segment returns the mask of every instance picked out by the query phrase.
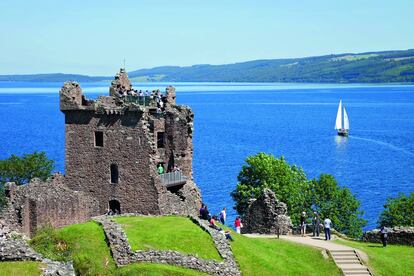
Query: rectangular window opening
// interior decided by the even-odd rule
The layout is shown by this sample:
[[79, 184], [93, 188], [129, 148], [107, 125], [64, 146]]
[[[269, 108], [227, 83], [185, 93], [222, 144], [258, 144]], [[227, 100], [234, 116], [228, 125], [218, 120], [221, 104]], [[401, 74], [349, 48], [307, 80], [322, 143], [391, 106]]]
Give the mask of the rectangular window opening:
[[111, 183], [113, 184], [117, 184], [119, 181], [119, 173], [117, 164], [111, 164], [110, 168], [111, 176]]
[[104, 144], [103, 137], [103, 132], [101, 131], [95, 131], [95, 147], [103, 147], [103, 142]]
[[164, 132], [157, 132], [157, 148], [164, 148], [164, 144], [165, 134]]

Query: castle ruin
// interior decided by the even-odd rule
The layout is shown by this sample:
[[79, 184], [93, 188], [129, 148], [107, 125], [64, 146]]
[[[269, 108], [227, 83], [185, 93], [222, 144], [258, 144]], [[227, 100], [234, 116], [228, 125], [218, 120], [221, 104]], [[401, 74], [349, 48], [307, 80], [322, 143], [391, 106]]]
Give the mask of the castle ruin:
[[[38, 227], [47, 223], [57, 227], [88, 220], [92, 216], [110, 213], [133, 213], [159, 215], [169, 214], [196, 215], [201, 202], [200, 192], [193, 181], [192, 163], [193, 149], [192, 140], [194, 115], [189, 107], [176, 105], [175, 87], [167, 87], [164, 96], [159, 92], [152, 95], [135, 94], [124, 68], [112, 80], [108, 96], [100, 96], [95, 100], [90, 100], [85, 97], [79, 84], [75, 82], [65, 82], [60, 91], [60, 110], [65, 114], [65, 176], [57, 175], [48, 180], [48, 185], [40, 184], [38, 180], [20, 187], [12, 184], [7, 185], [8, 206], [3, 213], [21, 231], [29, 235], [33, 234]], [[157, 169], [160, 165], [164, 171], [161, 175]]]

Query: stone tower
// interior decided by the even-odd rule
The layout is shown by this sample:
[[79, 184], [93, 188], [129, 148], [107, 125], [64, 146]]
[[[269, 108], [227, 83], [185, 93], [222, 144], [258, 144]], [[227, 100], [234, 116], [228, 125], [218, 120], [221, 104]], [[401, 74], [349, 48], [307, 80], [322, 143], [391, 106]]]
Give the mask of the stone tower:
[[[125, 70], [121, 69], [111, 84], [109, 96], [101, 96], [94, 100], [88, 100], [83, 94], [79, 84], [74, 82], [66, 82], [60, 91], [60, 109], [65, 115], [65, 183], [70, 189], [83, 192], [97, 199], [99, 203], [99, 213], [103, 214], [109, 211], [117, 213], [164, 214], [197, 214], [201, 201], [200, 193], [192, 179], [192, 163], [193, 149], [192, 140], [194, 115], [189, 107], [176, 105], [174, 87], [167, 87], [164, 95], [154, 90], [151, 96], [133, 90]], [[156, 168], [161, 165], [166, 172], [160, 175]]]

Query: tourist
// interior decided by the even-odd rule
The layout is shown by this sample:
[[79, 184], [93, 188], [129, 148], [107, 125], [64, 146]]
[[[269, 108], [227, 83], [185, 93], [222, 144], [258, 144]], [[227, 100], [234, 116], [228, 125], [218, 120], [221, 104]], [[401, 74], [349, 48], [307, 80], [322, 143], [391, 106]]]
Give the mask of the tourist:
[[386, 230], [385, 226], [382, 226], [380, 230], [380, 235], [383, 246], [384, 247], [388, 246], [387, 245], [388, 236], [387, 229]]
[[206, 205], [204, 205], [204, 207], [202, 215], [201, 214], [202, 219], [207, 220], [209, 221], [211, 217], [209, 213], [208, 206]]
[[220, 213], [219, 219], [222, 224], [225, 225], [226, 217], [226, 208], [224, 207]]
[[164, 173], [164, 168], [162, 164], [160, 162], [157, 169], [159, 175], [160, 173], [160, 175]]
[[229, 230], [222, 230], [220, 231], [226, 238], [227, 239], [231, 240], [229, 241], [234, 241], [233, 236], [232, 238], [231, 234]]
[[300, 225], [301, 233], [302, 237], [304, 237], [306, 233], [306, 213], [304, 210], [301, 215], [300, 221]]
[[239, 216], [237, 216], [235, 221], [234, 224], [236, 231], [236, 233], [240, 234], [241, 233], [241, 229], [243, 226], [241, 222], [241, 220]]
[[320, 219], [319, 215], [315, 210], [314, 215], [312, 220], [313, 230], [313, 236], [319, 237], [320, 233]]
[[328, 218], [327, 217], [324, 221], [324, 228], [325, 236], [325, 240], [330, 240], [331, 238], [330, 227], [331, 229], [331, 223], [332, 223], [330, 219]]
[[176, 165], [174, 165], [173, 170], [173, 172], [179, 172], [182, 170]]
[[201, 205], [201, 207], [199, 211], [199, 217], [202, 218], [203, 218], [204, 210], [205, 206], [203, 202]]
[[222, 229], [216, 225], [217, 216], [213, 216], [210, 218], [209, 225], [210, 227], [216, 230], [221, 231], [222, 231]]

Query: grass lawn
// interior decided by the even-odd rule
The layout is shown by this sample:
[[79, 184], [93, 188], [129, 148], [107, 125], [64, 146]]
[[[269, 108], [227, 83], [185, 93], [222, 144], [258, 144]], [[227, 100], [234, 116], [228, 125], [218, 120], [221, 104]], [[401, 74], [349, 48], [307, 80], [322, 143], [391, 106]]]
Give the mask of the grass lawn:
[[382, 247], [382, 244], [376, 243], [371, 243], [359, 242], [343, 240], [339, 240], [335, 242], [349, 246], [360, 249], [368, 254], [369, 259], [368, 264], [373, 271], [374, 275], [413, 275], [414, 271], [414, 247], [398, 245], [389, 245], [385, 248]]
[[32, 239], [31, 244], [38, 252], [49, 258], [57, 260], [73, 260], [75, 269], [82, 275], [111, 275], [116, 271], [115, 263], [110, 253], [109, 247], [106, 245], [104, 233], [100, 225], [92, 221], [85, 223], [72, 225], [56, 230], [42, 232]]
[[324, 259], [320, 251], [313, 248], [278, 239], [255, 238], [251, 238], [232, 233], [235, 240], [232, 244], [232, 249], [244, 275], [334, 275], [341, 275], [339, 270], [331, 259], [328, 260]]
[[152, 217], [121, 217], [115, 218], [115, 221], [121, 224], [127, 236], [132, 249], [135, 250], [147, 250], [151, 249], [164, 250], [175, 250], [180, 252], [192, 254], [204, 259], [212, 259], [221, 261], [222, 259], [215, 247], [212, 239], [209, 234], [204, 231], [198, 226], [192, 222], [189, 218], [176, 216]]
[[205, 275], [209, 275], [193, 270], [168, 265], [158, 264], [142, 263], [132, 264], [118, 269], [115, 275], [118, 276], [137, 275], [160, 276], [165, 275], [172, 276], [181, 275], [186, 276]]
[[13, 276], [20, 275], [31, 276], [35, 276], [33, 275], [39, 276], [41, 272], [40, 267], [42, 264], [38, 262], [27, 261], [23, 261], [21, 262], [0, 262], [0, 275], [5, 276]]

